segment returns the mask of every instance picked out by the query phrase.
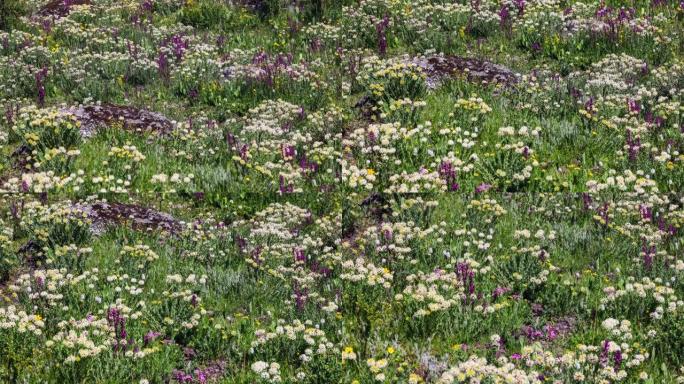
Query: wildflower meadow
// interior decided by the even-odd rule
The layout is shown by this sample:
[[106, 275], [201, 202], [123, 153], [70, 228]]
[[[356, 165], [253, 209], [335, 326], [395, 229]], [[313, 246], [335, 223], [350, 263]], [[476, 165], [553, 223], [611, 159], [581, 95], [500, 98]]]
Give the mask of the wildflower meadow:
[[684, 383], [684, 0], [0, 0], [0, 383], [264, 384], [268, 383], [349, 384]]

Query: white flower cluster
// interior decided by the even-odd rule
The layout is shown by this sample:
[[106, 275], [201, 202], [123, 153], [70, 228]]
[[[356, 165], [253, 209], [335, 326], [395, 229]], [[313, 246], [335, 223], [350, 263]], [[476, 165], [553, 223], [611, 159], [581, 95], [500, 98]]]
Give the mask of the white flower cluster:
[[34, 314], [29, 314], [22, 310], [18, 310], [15, 306], [11, 305], [7, 307], [0, 307], [0, 335], [2, 335], [8, 331], [13, 331], [20, 334], [31, 333], [36, 336], [42, 335], [45, 324], [41, 316]]
[[378, 285], [384, 288], [390, 288], [393, 280], [393, 273], [387, 268], [379, 267], [363, 258], [358, 258], [355, 260], [347, 260], [342, 263], [342, 272], [340, 275], [340, 279], [355, 282], [363, 282], [370, 287]]
[[269, 383], [278, 383], [282, 382], [280, 374], [280, 365], [275, 362], [268, 363], [263, 361], [256, 361], [251, 366], [252, 371], [256, 373], [259, 377], [262, 380]]

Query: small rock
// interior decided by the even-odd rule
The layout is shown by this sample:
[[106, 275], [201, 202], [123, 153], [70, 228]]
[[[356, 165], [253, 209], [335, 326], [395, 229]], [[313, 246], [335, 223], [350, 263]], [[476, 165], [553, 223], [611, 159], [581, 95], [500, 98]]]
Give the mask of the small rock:
[[71, 7], [75, 5], [84, 5], [92, 3], [90, 0], [54, 0], [49, 2], [40, 8], [35, 14], [41, 16], [46, 16], [63, 17], [68, 15], [71, 10]]
[[464, 76], [468, 81], [489, 84], [494, 84], [511, 85], [517, 83], [519, 79], [519, 75], [503, 65], [496, 64], [485, 60], [455, 56], [434, 55], [434, 56], [415, 58], [414, 62], [425, 70], [427, 76], [427, 84], [429, 88], [436, 88], [441, 83], [443, 79], [454, 76]]
[[179, 233], [183, 228], [182, 223], [169, 214], [157, 211], [153, 209], [137, 205], [132, 204], [97, 202], [98, 203], [78, 205], [78, 208], [87, 214], [92, 223], [92, 231], [97, 234], [104, 232], [106, 228], [112, 225], [129, 225], [132, 229], [144, 231], [160, 230], [172, 233]]
[[94, 135], [99, 127], [110, 126], [117, 123], [121, 124], [122, 129], [138, 132], [152, 132], [160, 134], [168, 134], [173, 130], [174, 126], [173, 122], [161, 114], [129, 106], [125, 106], [110, 104], [102, 105], [90, 105], [65, 109], [64, 112], [70, 113], [77, 117], [81, 124], [81, 132], [84, 137], [90, 137]]

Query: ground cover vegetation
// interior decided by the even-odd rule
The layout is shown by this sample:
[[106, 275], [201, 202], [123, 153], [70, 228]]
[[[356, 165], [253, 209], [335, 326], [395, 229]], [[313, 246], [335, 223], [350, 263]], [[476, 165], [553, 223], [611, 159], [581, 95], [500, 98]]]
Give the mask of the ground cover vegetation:
[[0, 9], [0, 383], [684, 383], [684, 2], [668, 0], [62, 0], [40, 1], [5, 0]]

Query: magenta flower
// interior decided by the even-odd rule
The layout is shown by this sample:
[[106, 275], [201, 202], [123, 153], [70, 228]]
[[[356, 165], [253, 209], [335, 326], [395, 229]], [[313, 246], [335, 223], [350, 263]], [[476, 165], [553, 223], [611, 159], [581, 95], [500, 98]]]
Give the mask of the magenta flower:
[[491, 184], [483, 183], [476, 187], [475, 192], [479, 194], [487, 191], [492, 188], [492, 186]]

